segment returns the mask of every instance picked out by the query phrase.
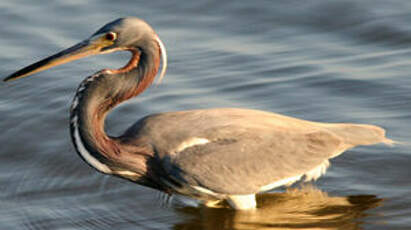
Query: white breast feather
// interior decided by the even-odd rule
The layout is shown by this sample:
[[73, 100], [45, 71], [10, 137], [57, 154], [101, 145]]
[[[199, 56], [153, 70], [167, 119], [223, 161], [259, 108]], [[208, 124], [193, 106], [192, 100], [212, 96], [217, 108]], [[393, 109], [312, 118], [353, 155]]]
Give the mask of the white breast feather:
[[282, 186], [289, 186], [304, 177], [304, 181], [316, 180], [317, 179], [325, 173], [330, 164], [328, 160], [325, 160], [319, 165], [303, 174], [292, 177], [287, 178], [276, 181], [273, 183], [263, 186], [260, 188], [260, 192], [266, 191]]
[[304, 174], [305, 176], [304, 182], [305, 181], [316, 180], [325, 173], [330, 164], [328, 160], [325, 160], [319, 165], [313, 169]]

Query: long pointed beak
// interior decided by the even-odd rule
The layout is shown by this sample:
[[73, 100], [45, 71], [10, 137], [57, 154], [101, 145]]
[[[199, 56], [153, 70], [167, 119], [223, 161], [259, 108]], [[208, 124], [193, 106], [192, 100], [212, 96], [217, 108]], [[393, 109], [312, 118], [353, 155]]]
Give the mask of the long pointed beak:
[[82, 58], [88, 56], [92, 55], [99, 54], [102, 48], [108, 45], [110, 45], [100, 39], [96, 39], [94, 40], [88, 39], [58, 53], [41, 60], [22, 69], [21, 69], [5, 78], [4, 81], [9, 81], [21, 78], [26, 77], [35, 73], [46, 70], [50, 68]]

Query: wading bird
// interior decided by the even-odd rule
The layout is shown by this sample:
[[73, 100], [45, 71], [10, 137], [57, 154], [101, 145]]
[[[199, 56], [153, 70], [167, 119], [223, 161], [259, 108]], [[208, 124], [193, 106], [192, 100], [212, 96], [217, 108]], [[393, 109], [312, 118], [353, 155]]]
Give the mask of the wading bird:
[[83, 80], [76, 92], [70, 111], [70, 128], [72, 141], [77, 152], [88, 164], [103, 173], [121, 177], [142, 185], [168, 193], [176, 193], [195, 198], [210, 206], [224, 199], [234, 209], [256, 209], [255, 194], [285, 185], [289, 185], [301, 179], [309, 180], [316, 179], [323, 174], [329, 165], [329, 159], [337, 156], [346, 150], [355, 146], [382, 143], [391, 144], [392, 140], [385, 138], [385, 131], [378, 126], [358, 124], [337, 124], [312, 122], [263, 111], [233, 108], [223, 108], [160, 113], [147, 116], [139, 120], [121, 135], [117, 137], [109, 136], [104, 129], [104, 123], [107, 113], [118, 104], [138, 95], [150, 86], [158, 72], [162, 58], [160, 80], [164, 76], [167, 65], [166, 50], [162, 42], [151, 27], [145, 22], [137, 18], [130, 17], [118, 19], [104, 26], [87, 39], [69, 48], [11, 74], [5, 81], [21, 78], [86, 56], [121, 51], [130, 51], [132, 55], [130, 61], [121, 69], [104, 69]]

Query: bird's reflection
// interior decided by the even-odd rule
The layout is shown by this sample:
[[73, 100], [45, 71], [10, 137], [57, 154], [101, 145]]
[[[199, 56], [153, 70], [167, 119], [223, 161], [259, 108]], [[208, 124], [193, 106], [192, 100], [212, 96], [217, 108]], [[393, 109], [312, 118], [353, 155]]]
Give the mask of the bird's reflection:
[[187, 207], [177, 208], [177, 210], [187, 217], [186, 222], [176, 224], [174, 229], [178, 230], [195, 229], [208, 229], [212, 230], [225, 229], [348, 229], [361, 229], [361, 222], [360, 218], [366, 216], [365, 210], [381, 205], [382, 200], [373, 195], [362, 195], [343, 197], [332, 197], [325, 193], [311, 186], [305, 186], [305, 187], [289, 189], [284, 193], [278, 193], [262, 194], [257, 197], [258, 209], [253, 211], [236, 211], [225, 208]]

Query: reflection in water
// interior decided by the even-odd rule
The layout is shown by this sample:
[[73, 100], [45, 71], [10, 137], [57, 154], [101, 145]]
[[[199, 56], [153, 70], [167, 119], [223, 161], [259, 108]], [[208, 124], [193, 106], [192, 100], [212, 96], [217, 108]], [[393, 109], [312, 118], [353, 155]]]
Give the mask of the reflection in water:
[[365, 211], [380, 205], [382, 200], [372, 195], [363, 195], [343, 197], [329, 197], [326, 193], [312, 187], [305, 187], [298, 189], [288, 189], [286, 193], [266, 194], [262, 194], [257, 197], [259, 209], [252, 211], [238, 211], [222, 208], [211, 208], [203, 207], [199, 208], [187, 207], [180, 208], [177, 210], [188, 217], [186, 222], [177, 224], [174, 229], [178, 230], [195, 229], [208, 229], [212, 230], [225, 229], [346, 229], [361, 229], [360, 225], [361, 223], [358, 218], [366, 216]]

